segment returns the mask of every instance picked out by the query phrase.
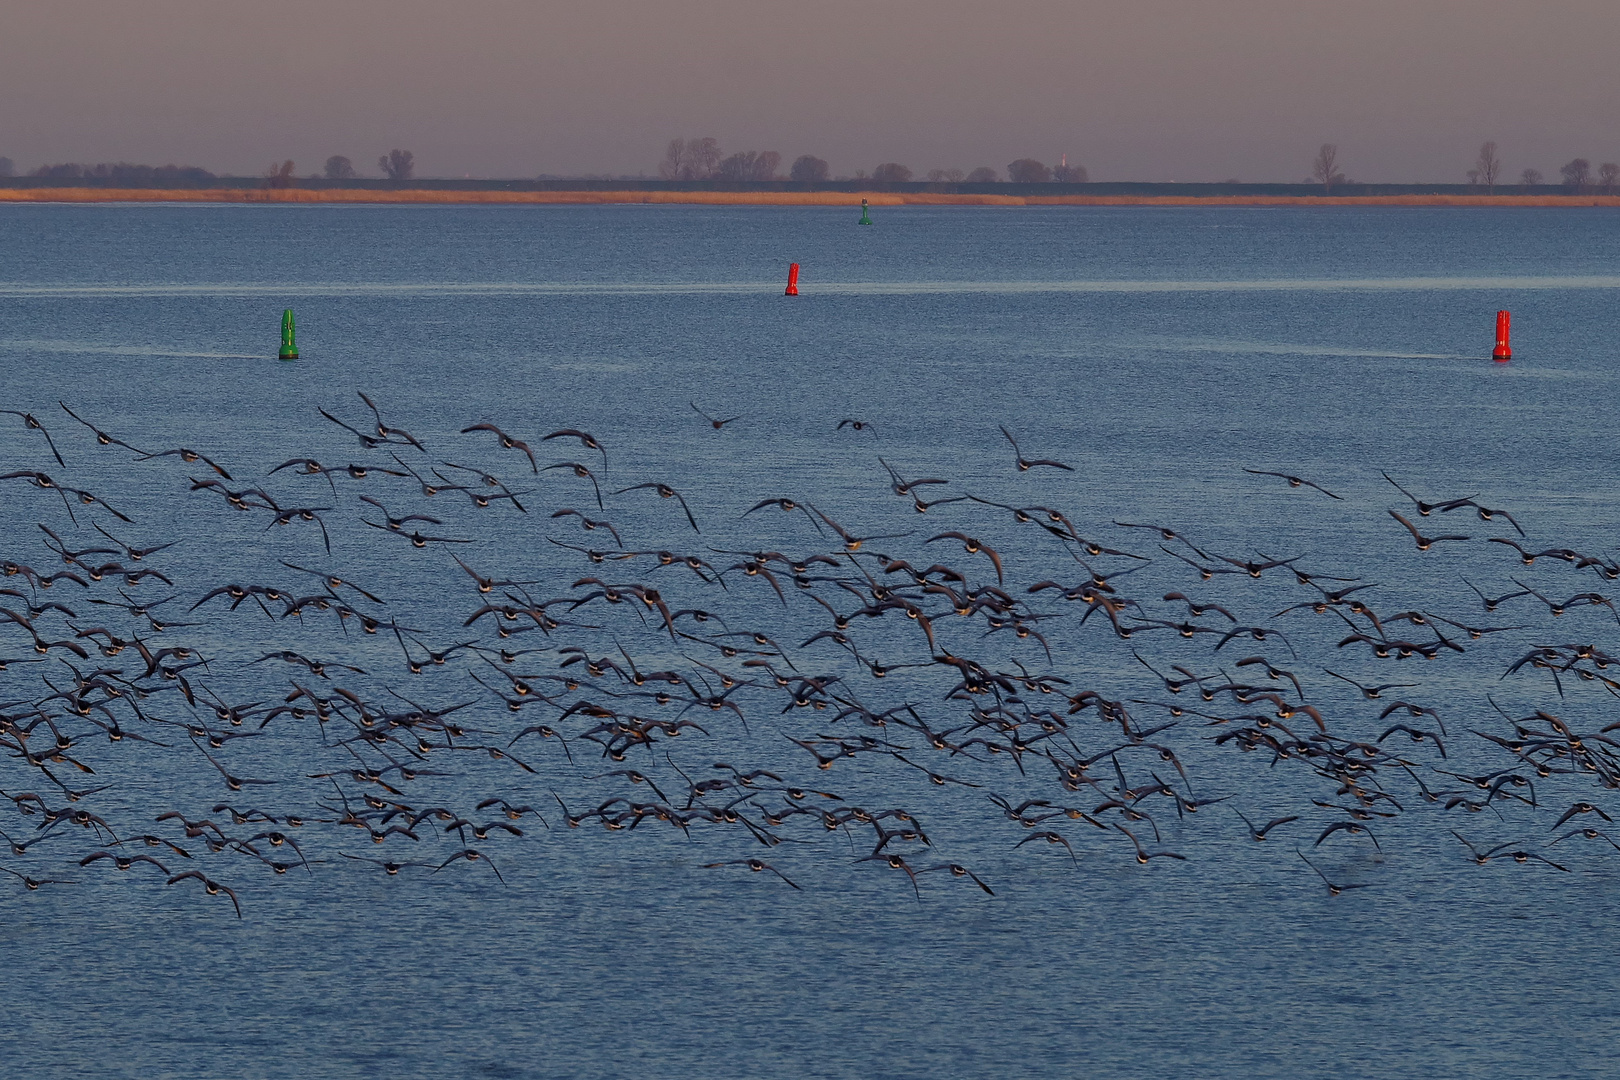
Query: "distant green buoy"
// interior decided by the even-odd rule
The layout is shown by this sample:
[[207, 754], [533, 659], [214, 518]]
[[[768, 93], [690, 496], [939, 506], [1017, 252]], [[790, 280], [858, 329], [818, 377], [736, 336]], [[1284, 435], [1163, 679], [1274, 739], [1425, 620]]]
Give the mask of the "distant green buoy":
[[280, 360], [295, 360], [299, 358], [295, 337], [295, 321], [292, 309], [286, 309], [283, 315], [281, 329], [281, 345], [279, 355]]
[[873, 224], [869, 216], [868, 200], [862, 199], [861, 203], [862, 211], [862, 215], [858, 225], [871, 225]]

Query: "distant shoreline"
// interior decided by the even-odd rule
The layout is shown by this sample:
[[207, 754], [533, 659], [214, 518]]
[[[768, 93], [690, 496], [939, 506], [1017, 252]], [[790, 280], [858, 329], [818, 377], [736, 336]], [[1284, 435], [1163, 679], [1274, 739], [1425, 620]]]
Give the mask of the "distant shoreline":
[[493, 191], [411, 189], [200, 188], [171, 189], [165, 188], [53, 187], [0, 187], [0, 203], [190, 202], [260, 204], [483, 204], [506, 205], [646, 204], [800, 206], [854, 206], [866, 200], [873, 206], [1290, 206], [1329, 207], [1360, 206], [1493, 207], [1620, 207], [1620, 195], [1550, 195], [1416, 194], [1364, 195], [1024, 195], [875, 191], [733, 191], [591, 190]]

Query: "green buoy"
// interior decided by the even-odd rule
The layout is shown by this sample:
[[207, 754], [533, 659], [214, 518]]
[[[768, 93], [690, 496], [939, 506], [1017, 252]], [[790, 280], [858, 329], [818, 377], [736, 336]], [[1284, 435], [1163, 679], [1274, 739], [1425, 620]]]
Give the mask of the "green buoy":
[[861, 203], [862, 211], [862, 215], [858, 224], [863, 225], [869, 225], [873, 224], [869, 216], [868, 207], [868, 200], [862, 199]]
[[292, 309], [286, 309], [283, 315], [281, 329], [281, 345], [279, 355], [280, 360], [297, 360], [299, 356], [295, 340], [295, 323]]

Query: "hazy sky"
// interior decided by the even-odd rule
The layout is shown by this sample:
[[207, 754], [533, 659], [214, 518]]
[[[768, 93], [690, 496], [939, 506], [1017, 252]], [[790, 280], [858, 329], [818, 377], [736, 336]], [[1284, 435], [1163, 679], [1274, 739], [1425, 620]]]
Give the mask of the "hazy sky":
[[0, 0], [0, 152], [26, 170], [48, 161], [197, 163], [216, 172], [259, 174], [272, 159], [293, 158], [306, 174], [332, 154], [347, 154], [366, 175], [392, 146], [414, 151], [420, 176], [653, 173], [670, 136], [714, 135], [725, 148], [819, 154], [841, 175], [896, 160], [921, 173], [932, 167], [996, 166], [1029, 155], [1052, 163], [1065, 151], [1099, 179], [1300, 181], [1318, 144], [1333, 141], [1352, 179], [1461, 182], [1482, 140], [1496, 139], [1510, 176], [1531, 165], [1551, 176], [1571, 157], [1619, 161], [1620, 1], [1588, 0], [766, 0]]

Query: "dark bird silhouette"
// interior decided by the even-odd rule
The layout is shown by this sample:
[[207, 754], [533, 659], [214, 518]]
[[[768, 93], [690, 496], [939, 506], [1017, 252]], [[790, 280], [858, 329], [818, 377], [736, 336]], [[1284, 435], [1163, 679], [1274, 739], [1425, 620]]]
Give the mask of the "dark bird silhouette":
[[1413, 742], [1420, 743], [1431, 739], [1439, 751], [1443, 760], [1447, 757], [1446, 750], [1439, 734], [1414, 728], [1404, 724], [1396, 724], [1387, 729], [1377, 738], [1376, 742], [1381, 743], [1391, 735], [1397, 732], [1405, 733]]
[[242, 918], [241, 908], [236, 893], [231, 889], [209, 878], [202, 871], [192, 870], [171, 877], [167, 880], [166, 885], [173, 885], [181, 881], [192, 879], [201, 881], [207, 894], [213, 896], [223, 893], [231, 899], [238, 918]]
[[407, 430], [388, 426], [384, 423], [378, 408], [369, 396], [362, 392], [357, 391], [358, 395], [372, 413], [375, 421], [375, 429], [379, 437], [386, 442], [397, 442], [402, 441], [426, 453], [426, 448], [412, 435]]
[[1407, 529], [1412, 536], [1419, 551], [1427, 551], [1436, 543], [1447, 541], [1468, 541], [1469, 536], [1457, 534], [1440, 535], [1433, 537], [1423, 536], [1411, 522], [1396, 511], [1390, 510], [1389, 514]]
[[916, 871], [917, 874], [946, 870], [954, 877], [966, 877], [972, 880], [982, 891], [991, 896], [995, 895], [993, 889], [966, 867], [956, 863], [946, 863], [929, 867]]
[[92, 527], [108, 539], [117, 544], [122, 553], [133, 561], [140, 561], [147, 556], [160, 552], [176, 545], [180, 541], [172, 541], [156, 545], [141, 547], [136, 547], [120, 540], [97, 523], [92, 523]]
[[539, 470], [532, 450], [528, 444], [509, 435], [492, 423], [484, 422], [461, 429], [461, 433], [465, 434], [480, 431], [489, 431], [495, 435], [504, 449], [517, 449], [524, 453], [531, 463], [531, 470], [537, 474]]
[[910, 532], [895, 534], [886, 534], [862, 536], [855, 536], [849, 532], [811, 504], [806, 503], [811, 511], [838, 534], [842, 540], [846, 550], [850, 552], [858, 551], [863, 544], [871, 540], [888, 539], [893, 539], [911, 535]]
[[666, 484], [655, 482], [648, 482], [640, 484], [633, 485], [614, 492], [615, 496], [632, 491], [646, 489], [654, 489], [660, 498], [667, 499], [674, 498], [680, 503], [691, 526], [695, 532], [701, 532], [684, 497]]
[[1342, 831], [1354, 835], [1366, 834], [1381, 852], [1381, 847], [1376, 838], [1366, 826], [1355, 820], [1348, 820], [1336, 822], [1328, 826], [1318, 837], [1313, 846], [1319, 846], [1334, 833]]
[[960, 532], [951, 531], [938, 534], [928, 539], [925, 543], [931, 543], [946, 539], [956, 540], [962, 544], [965, 552], [969, 554], [984, 554], [992, 563], [997, 575], [998, 583], [1004, 582], [1002, 561], [999, 552], [975, 538]]
[[1315, 489], [1333, 499], [1339, 500], [1342, 498], [1313, 482], [1300, 477], [1285, 473], [1244, 468], [1244, 472], [1253, 475], [1274, 477], [1283, 479], [1292, 487], [1297, 488], [1303, 486]]
[[438, 526], [445, 523], [440, 519], [421, 514], [413, 514], [396, 517], [392, 515], [381, 501], [369, 495], [361, 495], [359, 500], [382, 510], [386, 525], [376, 527], [384, 527], [390, 531], [402, 532], [405, 525], [415, 521], [420, 521]]
[[741, 515], [745, 517], [749, 514], [769, 506], [775, 506], [784, 512], [790, 513], [796, 511], [802, 511], [817, 530], [818, 535], [825, 535], [820, 523], [811, 512], [807, 505], [790, 498], [767, 498], [759, 501]]
[[1000, 426], [1001, 432], [1014, 449], [1015, 453], [1016, 464], [1019, 471], [1027, 471], [1033, 468], [1042, 466], [1056, 468], [1067, 471], [1074, 471], [1072, 466], [1058, 461], [1047, 459], [1028, 459], [1024, 458], [1016, 440], [1005, 426]]
[[542, 472], [565, 468], [570, 470], [576, 478], [589, 479], [598, 502], [599, 510], [605, 510], [600, 487], [592, 471], [581, 463], [573, 462], [565, 462], [547, 466]]
[[912, 884], [917, 898], [920, 904], [920, 891], [917, 881], [917, 872], [905, 860], [901, 855], [893, 853], [885, 854], [878, 853], [858, 860], [856, 862], [875, 861], [882, 862], [890, 868], [903, 871], [907, 876]]
[[1033, 833], [1014, 845], [1015, 849], [1025, 844], [1039, 840], [1049, 844], [1063, 846], [1068, 852], [1072, 861], [1077, 866], [1078, 860], [1069, 841], [1058, 832], [1047, 830]]
[[879, 462], [889, 474], [891, 482], [891, 488], [896, 495], [916, 497], [914, 489], [922, 486], [947, 484], [947, 480], [936, 478], [928, 478], [908, 480], [882, 458], [878, 457]]
[[592, 434], [576, 429], [562, 429], [546, 435], [542, 437], [541, 441], [548, 441], [559, 438], [577, 439], [584, 448], [598, 452], [602, 457], [604, 472], [608, 466], [607, 456], [604, 447]]
[[118, 445], [130, 450], [138, 457], [146, 456], [144, 452], [98, 428], [94, 425], [84, 420], [76, 414], [63, 403], [59, 401], [59, 405], [65, 413], [77, 422], [93, 432], [98, 443], [103, 446]]
[[396, 876], [405, 868], [418, 867], [434, 870], [436, 865], [426, 862], [381, 860], [351, 855], [340, 852], [339, 854], [344, 858], [377, 866], [383, 869], [388, 876]]
[[1262, 656], [1246, 657], [1236, 662], [1236, 667], [1243, 667], [1260, 665], [1266, 673], [1269, 679], [1275, 681], [1284, 679], [1291, 683], [1299, 696], [1304, 698], [1304, 692], [1297, 678], [1292, 672], [1274, 667]]
[[1594, 804], [1584, 801], [1577, 801], [1555, 822], [1552, 828], [1557, 829], [1574, 817], [1590, 813], [1594, 813], [1607, 822], [1614, 821], [1606, 812]]
[[167, 877], [171, 872], [160, 862], [151, 856], [143, 854], [132, 856], [116, 855], [106, 851], [98, 851], [78, 861], [81, 867], [86, 867], [99, 860], [106, 859], [112, 861], [118, 870], [126, 871], [132, 868], [136, 863], [148, 863], [154, 866]]
[[1299, 815], [1291, 815], [1273, 819], [1262, 826], [1257, 826], [1240, 811], [1236, 811], [1234, 806], [1234, 810], [1247, 826], [1251, 836], [1256, 842], [1262, 842], [1267, 839], [1271, 830], [1284, 824], [1299, 820]]
[[144, 455], [139, 460], [145, 461], [168, 456], [177, 456], [187, 464], [193, 464], [199, 461], [203, 463], [224, 480], [230, 481], [234, 479], [230, 473], [211, 459], [197, 451], [186, 448], [178, 448]]
[[1440, 512], [1450, 512], [1457, 509], [1472, 508], [1476, 510], [1480, 521], [1492, 522], [1498, 517], [1504, 518], [1514, 528], [1521, 538], [1526, 537], [1524, 531], [1517, 521], [1506, 510], [1492, 509], [1484, 506], [1471, 499], [1459, 499], [1439, 506]]
[[755, 872], [769, 871], [796, 890], [802, 891], [800, 887], [784, 875], [772, 865], [756, 858], [745, 858], [706, 864], [702, 864], [704, 869], [720, 868], [725, 866], [740, 865], [746, 866], [749, 870]]
[[1521, 864], [1533, 860], [1541, 861], [1563, 872], [1570, 872], [1567, 868], [1540, 855], [1522, 850], [1507, 850], [1514, 847], [1514, 841], [1508, 841], [1483, 850], [1478, 847], [1453, 830], [1452, 835], [1467, 847], [1474, 862], [1479, 865], [1484, 865], [1493, 858], [1502, 857], [1502, 853], [1506, 852], [1506, 856]]
[[740, 415], [722, 419], [711, 416], [693, 402], [689, 402], [692, 409], [710, 423], [714, 430], [721, 430], [727, 425], [741, 418]]
[[34, 891], [45, 885], [67, 885], [76, 884], [72, 880], [48, 878], [42, 879], [37, 879], [6, 867], [0, 866], [0, 872], [4, 872], [18, 879], [28, 891]]
[[1115, 823], [1113, 827], [1130, 839], [1136, 851], [1136, 859], [1138, 863], [1146, 865], [1154, 858], [1168, 858], [1180, 861], [1186, 861], [1186, 857], [1177, 853], [1166, 851], [1148, 852], [1140, 843], [1134, 833], [1122, 825]]
[[45, 438], [55, 459], [59, 465], [65, 468], [65, 463], [57, 449], [47, 430], [31, 413], [14, 410], [0, 410], [0, 414], [7, 415], [13, 415], [21, 418], [28, 429], [39, 431]]
[[1469, 503], [1469, 499], [1462, 499], [1439, 502], [1429, 502], [1419, 499], [1408, 491], [1385, 472], [1381, 472], [1382, 476], [1404, 496], [1413, 503], [1419, 514], [1426, 517], [1436, 510], [1444, 510]]
[[1296, 853], [1321, 879], [1327, 887], [1330, 895], [1337, 896], [1349, 889], [1365, 888], [1370, 886], [1364, 883], [1349, 884], [1345, 883], [1336, 883], [1328, 878], [1325, 874], [1296, 848]]
[[1530, 551], [1512, 539], [1490, 537], [1487, 542], [1511, 547], [1518, 553], [1521, 563], [1526, 566], [1533, 565], [1537, 558], [1549, 558], [1569, 562], [1579, 562], [1580, 556], [1572, 550], [1563, 548], [1551, 548], [1535, 552]]
[[616, 528], [610, 521], [591, 519], [584, 514], [572, 508], [565, 508], [554, 512], [551, 516], [552, 519], [567, 517], [577, 517], [585, 531], [593, 531], [597, 529], [604, 529], [610, 533], [618, 545], [623, 546], [622, 538]]
[[433, 873], [437, 873], [455, 861], [482, 862], [490, 868], [503, 885], [506, 884], [503, 876], [493, 862], [483, 853], [473, 848], [466, 848], [452, 855], [437, 867]]
[[1479, 597], [1486, 612], [1494, 612], [1499, 605], [1505, 601], [1530, 594], [1528, 590], [1523, 588], [1494, 598], [1487, 596], [1465, 579], [1463, 579], [1465, 585]]
[[355, 436], [364, 449], [374, 449], [390, 441], [385, 437], [372, 435], [355, 428], [334, 416], [322, 408], [317, 409], [321, 416]]

